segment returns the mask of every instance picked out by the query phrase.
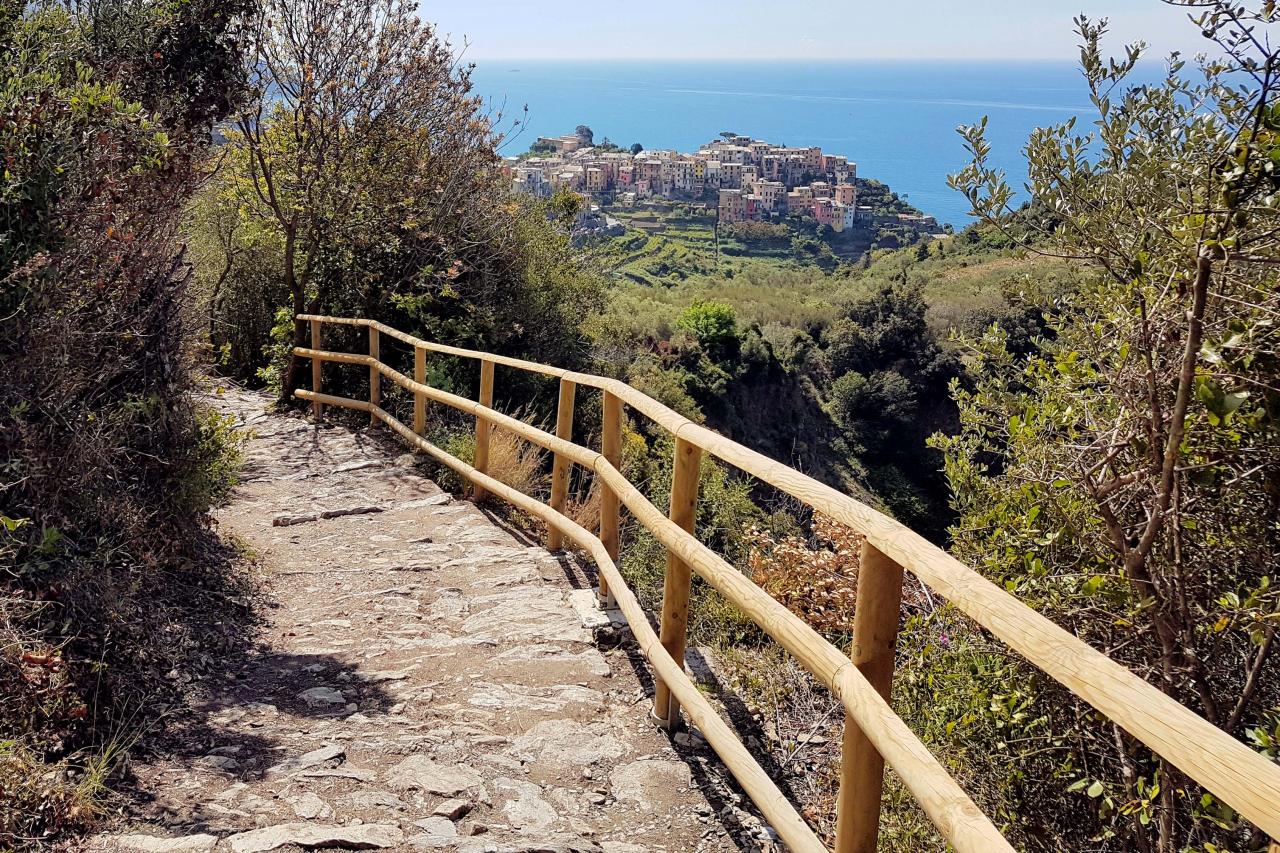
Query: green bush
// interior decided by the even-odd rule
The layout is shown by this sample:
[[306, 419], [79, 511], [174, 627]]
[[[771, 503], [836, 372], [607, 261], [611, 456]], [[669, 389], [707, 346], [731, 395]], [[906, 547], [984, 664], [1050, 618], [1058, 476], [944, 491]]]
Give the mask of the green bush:
[[720, 361], [735, 358], [738, 353], [738, 329], [734, 309], [728, 304], [695, 299], [693, 304], [681, 314], [677, 321], [677, 327], [690, 332], [713, 360]]
[[228, 625], [238, 612], [225, 597], [239, 584], [228, 575], [226, 555], [210, 545], [200, 514], [227, 488], [235, 462], [225, 423], [200, 420], [191, 401], [181, 320], [186, 276], [176, 224], [197, 182], [212, 126], [243, 91], [241, 37], [247, 1], [158, 3], [127, 0], [115, 3], [6, 3], [0, 11], [0, 164], [0, 365], [0, 745], [0, 848], [35, 849], [97, 816], [93, 801], [116, 743], [174, 693], [163, 674], [222, 643], [201, 619], [221, 609]]
[[[1076, 140], [1073, 122], [1035, 131], [1028, 145], [1030, 189], [1054, 210], [1033, 249], [1087, 261], [1080, 285], [1056, 300], [1030, 353], [1000, 324], [965, 342], [969, 376], [952, 387], [961, 412], [959, 434], [938, 437], [959, 518], [953, 529], [955, 552], [988, 577], [1244, 744], [1273, 755], [1280, 680], [1272, 639], [1280, 611], [1273, 570], [1280, 558], [1280, 375], [1276, 241], [1280, 102], [1267, 77], [1250, 78], [1250, 69], [1278, 67], [1280, 54], [1265, 41], [1223, 35], [1274, 23], [1271, 4], [1203, 3], [1196, 25], [1221, 52], [1193, 74], [1176, 61], [1160, 85], [1131, 81], [1143, 51], [1132, 47], [1117, 61], [1101, 54], [1106, 24], [1078, 18], [1082, 69], [1095, 110], [1095, 136]], [[1187, 777], [1176, 761], [1150, 749], [1068, 691], [1015, 658], [994, 667], [980, 641], [950, 667], [981, 668], [993, 701], [972, 708], [969, 732], [944, 732], [975, 737], [968, 766], [991, 779], [991, 804], [1011, 821], [1017, 841], [1032, 850], [1262, 851], [1268, 842], [1241, 814]], [[1036, 210], [1009, 211], [1012, 189], [990, 164], [985, 121], [961, 130], [973, 161], [952, 179], [992, 230], [1017, 240]]]
[[224, 505], [229, 500], [232, 489], [237, 485], [239, 472], [243, 462], [243, 447], [249, 436], [237, 429], [235, 416], [221, 415], [211, 408], [203, 408], [196, 411], [196, 430], [189, 472], [174, 484], [175, 504], [179, 511], [190, 513], [202, 513], [213, 507]]

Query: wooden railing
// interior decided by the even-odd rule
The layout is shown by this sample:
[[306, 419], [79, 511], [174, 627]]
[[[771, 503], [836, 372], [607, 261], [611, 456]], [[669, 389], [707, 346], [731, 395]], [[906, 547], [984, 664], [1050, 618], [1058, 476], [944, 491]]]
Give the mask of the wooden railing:
[[[889, 705], [904, 569], [1198, 783], [1273, 838], [1280, 837], [1280, 768], [893, 519], [803, 474], [702, 427], [620, 381], [512, 358], [424, 341], [372, 320], [298, 315], [311, 324], [312, 347], [294, 349], [295, 357], [312, 359], [313, 389], [296, 391], [320, 415], [325, 404], [361, 410], [469, 481], [478, 493], [488, 492], [544, 521], [553, 550], [566, 538], [591, 556], [599, 568], [601, 602], [617, 604], [657, 677], [653, 715], [665, 728], [677, 725], [682, 708], [792, 851], [825, 851], [825, 847], [683, 670], [691, 571], [699, 574], [828, 687], [846, 709], [835, 849], [839, 853], [867, 853], [876, 849], [884, 765], [889, 764], [947, 841], [960, 853], [1011, 851], [1012, 847]], [[846, 655], [693, 536], [701, 454], [708, 453], [773, 486], [865, 536], [856, 595], [852, 657]], [[624, 404], [669, 431], [676, 440], [670, 512], [663, 514], [620, 471], [620, 434]], [[669, 550], [658, 633], [617, 569], [621, 504]], [[551, 500], [547, 505], [496, 480], [487, 470], [489, 436], [498, 427], [554, 453]], [[559, 379], [560, 389], [555, 435], [492, 409], [495, 365]], [[475, 464], [469, 465], [423, 439], [427, 401], [443, 404], [476, 417]], [[425, 385], [427, 352], [454, 356], [479, 362], [479, 402]], [[571, 463], [593, 471], [602, 487], [600, 530], [594, 534], [563, 515]], [[571, 442], [575, 392], [579, 385], [602, 391], [602, 449], [598, 452]], [[325, 361], [368, 366], [371, 381], [368, 402], [323, 394], [320, 365]], [[323, 324], [366, 327], [369, 335], [369, 355], [323, 351], [321, 341]], [[412, 429], [381, 408], [380, 381], [385, 377], [415, 395]], [[414, 348], [415, 376], [413, 380], [381, 361], [380, 334]]]

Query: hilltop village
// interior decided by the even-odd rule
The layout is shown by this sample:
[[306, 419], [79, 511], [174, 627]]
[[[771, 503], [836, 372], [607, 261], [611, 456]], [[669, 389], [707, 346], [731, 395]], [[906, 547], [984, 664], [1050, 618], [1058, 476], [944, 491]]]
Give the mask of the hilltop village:
[[[589, 128], [580, 128], [578, 133], [537, 139], [527, 155], [507, 159], [505, 166], [516, 190], [541, 198], [563, 189], [576, 191], [604, 204], [627, 208], [652, 199], [714, 203], [720, 224], [798, 216], [840, 232], [877, 219], [869, 206], [860, 206], [856, 165], [845, 156], [825, 154], [820, 147], [789, 147], [729, 132], [689, 153], [666, 150], [645, 151], [637, 144], [627, 151], [610, 144], [595, 146]], [[937, 229], [937, 222], [931, 215], [895, 214], [893, 220], [922, 229]]]

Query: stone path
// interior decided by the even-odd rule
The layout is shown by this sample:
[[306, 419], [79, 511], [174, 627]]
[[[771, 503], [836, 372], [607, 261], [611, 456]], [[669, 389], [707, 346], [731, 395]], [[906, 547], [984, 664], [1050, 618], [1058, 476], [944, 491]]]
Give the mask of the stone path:
[[193, 706], [156, 755], [133, 764], [137, 794], [120, 826], [87, 845], [96, 850], [254, 852], [280, 849], [355, 849], [630, 853], [772, 848], [768, 834], [721, 778], [715, 759], [695, 737], [680, 735], [674, 742], [647, 721], [651, 690], [642, 681], [620, 623], [603, 629], [615, 642], [598, 644], [587, 624], [598, 617], [588, 580], [578, 566], [507, 530], [469, 502], [455, 500], [421, 475], [381, 430], [368, 434], [265, 412], [267, 398], [223, 384], [216, 404], [252, 430], [245, 470], [232, 504], [218, 513], [219, 532], [240, 541], [264, 569], [271, 609], [255, 653], [229, 662], [217, 683], [193, 685]]

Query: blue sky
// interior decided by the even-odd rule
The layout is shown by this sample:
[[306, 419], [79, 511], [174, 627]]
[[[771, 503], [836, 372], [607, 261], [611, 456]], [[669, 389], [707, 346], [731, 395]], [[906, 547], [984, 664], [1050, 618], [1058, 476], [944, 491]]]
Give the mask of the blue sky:
[[1071, 19], [1079, 13], [1112, 19], [1113, 53], [1125, 42], [1142, 37], [1158, 55], [1177, 49], [1189, 53], [1203, 49], [1205, 44], [1182, 10], [1155, 0], [863, 0], [631, 0], [600, 3], [558, 0], [427, 0], [419, 12], [457, 45], [468, 39], [467, 58], [837, 58], [1074, 58], [1077, 54]]

